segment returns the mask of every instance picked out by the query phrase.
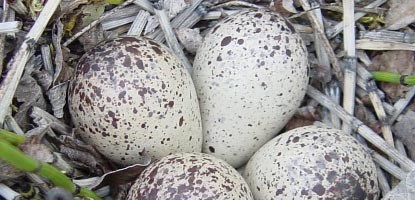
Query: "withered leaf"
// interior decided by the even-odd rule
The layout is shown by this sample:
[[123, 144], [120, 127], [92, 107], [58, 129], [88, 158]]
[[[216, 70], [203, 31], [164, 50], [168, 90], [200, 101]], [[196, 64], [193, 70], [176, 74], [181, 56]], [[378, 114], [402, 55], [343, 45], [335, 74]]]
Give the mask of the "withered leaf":
[[151, 161], [150, 157], [146, 157], [143, 163], [134, 164], [124, 168], [109, 172], [100, 177], [100, 178], [92, 187], [92, 189], [97, 189], [106, 185], [121, 185], [135, 180], [141, 173], [151, 162]]
[[41, 142], [42, 135], [32, 135], [34, 136], [27, 137], [26, 141], [23, 144], [19, 145], [20, 149], [25, 153], [35, 159], [44, 162], [48, 163], [52, 163], [54, 159], [54, 157], [52, 153], [49, 148], [48, 148], [43, 144]]
[[60, 74], [62, 70], [64, 59], [63, 61], [63, 56], [61, 42], [64, 33], [63, 29], [63, 25], [60, 19], [58, 19], [54, 25], [53, 27], [52, 36], [52, 41], [55, 51], [55, 66], [53, 78], [53, 83], [54, 85], [57, 84], [58, 77], [60, 77]]
[[17, 88], [14, 96], [16, 100], [20, 104], [18, 108], [18, 112], [14, 116], [14, 117], [21, 128], [25, 131], [31, 127], [29, 118], [27, 113], [30, 107], [35, 106], [46, 109], [46, 101], [43, 96], [42, 90], [34, 78], [28, 75], [24, 75], [20, 81]]
[[23, 171], [20, 170], [10, 165], [2, 160], [0, 160], [0, 182], [7, 181], [7, 180], [11, 180], [15, 179], [24, 175]]
[[415, 112], [409, 110], [406, 114], [402, 115], [400, 121], [395, 124], [392, 128], [396, 136], [401, 139], [402, 142], [406, 145], [408, 152], [408, 153], [412, 159], [415, 159]]
[[383, 199], [388, 200], [392, 200], [403, 199], [407, 200], [411, 199], [415, 199], [415, 170], [411, 170], [413, 171], [409, 172], [405, 179], [403, 180], [395, 187], [389, 192], [387, 194]]
[[203, 40], [203, 38], [200, 34], [200, 33], [198, 29], [180, 28], [176, 31], [178, 33], [176, 34], [181, 44], [183, 44], [183, 45], [187, 51], [193, 54], [195, 54], [197, 50], [200, 46]]
[[66, 96], [67, 92], [68, 82], [64, 82], [60, 84], [53, 87], [46, 92], [48, 93], [46, 93], [52, 106], [52, 109], [55, 117], [60, 118], [62, 118], [64, 114], [64, 110], [63, 109], [66, 103]]
[[392, 30], [396, 30], [404, 27], [414, 22], [415, 22], [415, 1], [411, 0], [392, 0], [394, 1], [389, 1], [390, 4], [390, 8], [386, 16], [385, 22], [386, 26], [387, 29]]

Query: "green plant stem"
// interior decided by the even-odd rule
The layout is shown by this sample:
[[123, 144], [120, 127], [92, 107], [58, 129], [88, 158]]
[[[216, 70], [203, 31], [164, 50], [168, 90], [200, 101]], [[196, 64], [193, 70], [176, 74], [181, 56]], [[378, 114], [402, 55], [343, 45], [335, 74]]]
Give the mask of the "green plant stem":
[[415, 85], [415, 76], [409, 75], [402, 75], [389, 72], [377, 71], [372, 71], [373, 79], [376, 81], [386, 82], [390, 83], [408, 85]]
[[2, 129], [0, 129], [0, 140], [4, 140], [8, 142], [13, 145], [17, 146], [25, 142], [26, 138], [24, 136], [15, 134], [15, 133]]
[[[5, 161], [17, 168], [23, 171], [27, 172], [36, 173], [50, 180], [54, 185], [59, 186], [75, 194], [77, 188], [75, 184], [66, 176], [53, 166], [43, 162], [38, 161], [26, 155], [17, 148], [5, 140], [0, 138], [0, 159]], [[78, 195], [96, 200], [102, 199], [90, 190], [85, 188], [81, 188]]]

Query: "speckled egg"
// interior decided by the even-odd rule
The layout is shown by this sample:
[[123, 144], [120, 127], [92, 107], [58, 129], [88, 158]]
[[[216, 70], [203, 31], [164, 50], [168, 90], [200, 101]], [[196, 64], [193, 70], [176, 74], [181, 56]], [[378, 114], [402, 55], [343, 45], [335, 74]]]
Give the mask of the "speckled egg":
[[375, 165], [370, 155], [359, 142], [351, 136], [344, 133], [337, 129], [321, 128], [313, 126], [307, 126], [291, 130], [278, 136], [267, 143], [257, 151], [247, 164], [244, 173], [244, 177], [250, 186], [255, 198], [263, 200], [278, 199], [355, 199], [361, 200], [366, 199], [370, 200], [378, 198], [378, 190], [377, 175]]
[[164, 157], [159, 161], [152, 164], [145, 169], [130, 189], [127, 199], [130, 200], [171, 200], [175, 199], [182, 200], [253, 200], [252, 194], [247, 184], [239, 173], [227, 163], [210, 155], [201, 153], [179, 153]]
[[261, 10], [255, 11], [244, 11], [229, 17], [212, 28], [205, 38], [195, 57], [193, 77], [198, 95], [201, 109], [204, 139], [203, 152], [209, 153], [221, 158], [237, 168], [247, 161], [257, 149], [277, 134], [293, 115], [304, 97], [308, 82], [308, 66], [307, 52], [302, 40], [290, 23], [276, 13]]
[[75, 126], [84, 140], [93, 145], [104, 155], [116, 162], [125, 165], [141, 162], [144, 158], [143, 153], [157, 159], [176, 152], [200, 152], [202, 147], [202, 133], [199, 107], [195, 90], [190, 74], [186, 71], [183, 65], [166, 47], [146, 38], [130, 37], [123, 37], [104, 42], [85, 54], [80, 60], [77, 66], [75, 75], [69, 89], [69, 109]]

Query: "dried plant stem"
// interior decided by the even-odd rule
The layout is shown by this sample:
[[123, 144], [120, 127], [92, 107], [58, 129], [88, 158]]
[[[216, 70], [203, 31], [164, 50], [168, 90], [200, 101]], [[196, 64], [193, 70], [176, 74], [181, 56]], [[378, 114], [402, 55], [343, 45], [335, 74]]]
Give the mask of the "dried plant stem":
[[391, 189], [387, 179], [384, 173], [381, 168], [377, 165], [376, 167], [377, 171], [377, 176], [379, 184], [379, 187], [382, 193], [382, 196], [385, 196]]
[[29, 32], [26, 36], [24, 41], [20, 47], [15, 54], [12, 60], [8, 64], [8, 69], [10, 70], [6, 75], [3, 81], [0, 86], [0, 125], [3, 124], [8, 108], [12, 102], [13, 97], [19, 81], [24, 71], [24, 67], [29, 59], [29, 58], [33, 53], [33, 47], [37, 40], [39, 39], [51, 17], [62, 0], [57, 0], [55, 1], [48, 1], [41, 12], [38, 18]]
[[[318, 61], [320, 65], [325, 66], [328, 68], [330, 67], [330, 62], [329, 57], [324, 47], [324, 46], [319, 38], [319, 34], [318, 36], [317, 32], [314, 32], [315, 43], [315, 47]], [[318, 21], [316, 21], [323, 30], [322, 31], [324, 32], [323, 16], [321, 12], [321, 9], [318, 8], [319, 7], [318, 3], [314, 1], [312, 2], [310, 2], [312, 8], [313, 7], [317, 7], [317, 8], [309, 11], [309, 12], [313, 13]], [[331, 71], [329, 70], [328, 69], [327, 73], [331, 74]], [[331, 80], [327, 80], [325, 81], [329, 81]]]
[[343, 121], [350, 124], [353, 129], [369, 142], [378, 148], [395, 161], [399, 163], [402, 168], [406, 171], [411, 171], [409, 170], [415, 169], [415, 163], [411, 160], [403, 155], [398, 151], [387, 143], [371, 129], [358, 119], [348, 113], [341, 107], [332, 101], [326, 96], [310, 85], [307, 91], [308, 96], [309, 96], [331, 111], [336, 113]]
[[371, 39], [360, 39], [356, 41], [356, 47], [357, 49], [368, 50], [400, 50], [415, 51], [415, 44], [410, 43], [406, 43], [391, 41], [381, 40], [375, 39], [377, 40]]
[[154, 8], [152, 4], [152, 3], [147, 0], [135, 0], [133, 3], [145, 10], [153, 14], [154, 14]]
[[[332, 100], [338, 104], [340, 103], [340, 89], [337, 82], [331, 82], [326, 86], [325, 90], [328, 95]], [[338, 116], [334, 113], [329, 111], [330, 115], [330, 121], [334, 128], [339, 129], [341, 129], [341, 121]]]
[[259, 6], [255, 4], [250, 3], [242, 1], [228, 1], [230, 2], [226, 2], [212, 7], [211, 9], [221, 8], [228, 7], [236, 7], [234, 6], [243, 7], [247, 7], [259, 9], [263, 9], [264, 8], [263, 6]]
[[144, 10], [140, 10], [130, 28], [127, 34], [128, 35], [133, 35], [140, 36], [142, 32], [144, 29], [145, 25], [147, 22], [148, 18], [150, 15], [150, 13]]
[[9, 187], [5, 185], [2, 183], [0, 183], [0, 196], [4, 198], [5, 199], [20, 199], [20, 194], [13, 190]]
[[382, 124], [382, 133], [385, 140], [388, 144], [394, 147], [395, 145], [391, 128], [387, 120], [387, 116], [385, 110], [384, 110], [382, 102], [380, 98], [377, 94], [376, 92], [377, 88], [375, 82], [372, 80], [367, 83], [368, 90], [370, 99], [377, 115]]
[[[327, 35], [328, 38], [331, 39], [337, 35], [342, 31], [344, 26], [343, 23], [344, 22], [339, 22], [339, 23], [335, 25], [335, 26], [331, 28], [326, 31]], [[375, 8], [387, 2], [387, 0], [377, 0], [373, 2], [366, 6], [364, 7], [367, 8]], [[367, 14], [365, 13], [358, 12], [360, 13], [355, 13], [355, 15], [354, 20], [356, 21], [365, 15]]]
[[[355, 35], [354, 12], [354, 0], [343, 0], [343, 4], [344, 34], [344, 47], [346, 54], [345, 60], [344, 74], [343, 97], [343, 106], [349, 114], [354, 115], [356, 82], [356, 68], [355, 45]], [[352, 129], [348, 123], [343, 123], [342, 130], [350, 135]]]
[[[312, 26], [318, 36], [318, 37], [321, 41], [321, 45], [324, 47], [332, 65], [333, 72], [336, 77], [340, 80], [343, 80], [343, 77], [339, 62], [336, 56], [332, 47], [331, 46], [329, 41], [326, 36], [324, 31], [324, 27], [320, 24], [318, 18], [312, 13], [307, 11], [307, 15], [310, 20]], [[302, 5], [303, 9], [308, 11], [312, 9], [308, 1], [309, 0], [299, 0], [301, 5]]]
[[[388, 9], [380, 8], [361, 8], [357, 7], [354, 9], [358, 12], [373, 13], [378, 14], [382, 14], [386, 12], [387, 10]], [[335, 11], [335, 12], [339, 12], [343, 13], [344, 11], [342, 7], [340, 6], [331, 5], [327, 4], [322, 4], [321, 7], [321, 9]]]
[[391, 42], [413, 43], [415, 42], [415, 33], [400, 32], [396, 31], [378, 30], [380, 31], [360, 31], [359, 34], [359, 39], [369, 39], [386, 41]]
[[113, 9], [107, 13], [99, 17], [99, 18], [92, 22], [81, 30], [75, 34], [62, 45], [66, 47], [83, 34], [91, 29], [99, 23], [101, 22], [107, 17], [117, 12], [122, 8], [132, 3], [135, 0], [126, 0], [125, 2]]
[[384, 170], [388, 172], [395, 177], [400, 180], [406, 179], [405, 178], [407, 173], [401, 169], [385, 158], [381, 155], [375, 152], [372, 153], [373, 160], [381, 166]]
[[405, 98], [398, 100], [394, 105], [395, 111], [389, 119], [389, 124], [393, 124], [395, 121], [407, 106], [408, 106], [412, 99], [415, 95], [415, 86], [414, 86], [406, 93]]
[[[181, 13], [174, 18], [171, 22], [171, 27], [173, 28], [177, 28], [182, 27], [181, 25], [188, 19], [201, 19], [202, 17], [203, 16], [198, 16], [200, 11], [197, 9], [202, 0], [195, 0], [192, 4]], [[158, 29], [157, 30], [150, 34], [149, 33], [149, 37], [155, 39], [155, 40], [160, 42], [164, 42], [165, 37], [164, 36], [162, 30]], [[201, 9], [204, 10], [204, 8]]]
[[192, 69], [192, 67], [189, 61], [185, 55], [177, 39], [169, 21], [169, 19], [164, 9], [155, 9], [155, 13], [158, 19], [159, 19], [160, 25], [165, 35], [167, 43], [169, 46], [178, 57], [178, 58], [182, 60], [182, 61], [189, 73], [191, 73]]
[[13, 33], [19, 31], [21, 29], [22, 23], [18, 21], [13, 21], [9, 22], [4, 22], [0, 23], [0, 34], [5, 33]]

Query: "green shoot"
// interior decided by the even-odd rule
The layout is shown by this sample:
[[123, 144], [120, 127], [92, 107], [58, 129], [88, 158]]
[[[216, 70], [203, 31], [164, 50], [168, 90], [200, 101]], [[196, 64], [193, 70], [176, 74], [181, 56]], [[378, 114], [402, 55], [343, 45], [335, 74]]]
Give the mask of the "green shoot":
[[372, 72], [371, 72], [375, 81], [379, 81], [384, 82], [397, 84], [408, 85], [415, 85], [415, 76], [411, 75], [402, 75], [389, 72], [378, 71], [374, 71]]
[[[55, 185], [63, 188], [73, 193], [78, 193], [80, 196], [96, 200], [102, 199], [92, 191], [86, 188], [80, 188], [79, 193], [77, 190], [77, 186], [66, 176], [53, 166], [43, 162], [38, 161], [26, 155], [17, 148], [10, 143], [5, 139], [11, 139], [3, 136], [8, 134], [7, 132], [5, 135], [3, 129], [1, 133], [2, 137], [0, 140], [0, 158], [8, 163], [21, 170], [27, 172], [32, 173], [36, 173], [48, 179]], [[12, 139], [10, 140], [17, 143], [19, 142]]]
[[0, 140], [4, 140], [8, 142], [13, 145], [17, 146], [23, 143], [26, 139], [24, 136], [15, 134], [15, 133], [7, 131], [8, 130], [0, 129]]

